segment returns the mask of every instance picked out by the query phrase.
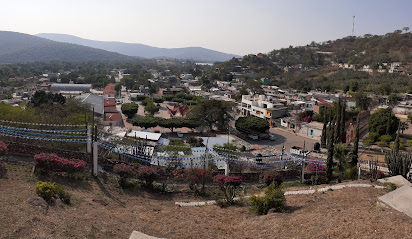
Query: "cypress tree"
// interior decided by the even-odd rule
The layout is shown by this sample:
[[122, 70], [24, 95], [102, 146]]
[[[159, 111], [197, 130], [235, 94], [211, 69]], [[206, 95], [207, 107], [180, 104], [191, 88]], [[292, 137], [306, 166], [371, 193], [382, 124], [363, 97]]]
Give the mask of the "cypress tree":
[[335, 120], [334, 118], [330, 124], [329, 129], [328, 149], [327, 157], [326, 170], [326, 176], [329, 183], [332, 179], [333, 165], [334, 145], [334, 134]]
[[340, 133], [341, 133], [340, 140], [341, 144], [345, 139], [346, 138], [345, 125], [345, 121], [346, 105], [344, 101], [343, 104], [341, 106], [341, 119], [340, 128], [341, 126]]
[[358, 162], [358, 152], [359, 140], [359, 136], [360, 118], [360, 113], [359, 111], [357, 118], [355, 134], [354, 145], [352, 155], [352, 166], [356, 166]]
[[341, 106], [340, 97], [337, 105], [336, 114], [336, 128], [335, 139], [334, 143], [338, 144], [341, 140], [340, 138], [341, 136], [341, 131], [340, 133], [341, 128], [340, 123], [341, 125]]
[[326, 148], [327, 134], [326, 136], [327, 128], [327, 123], [328, 123], [326, 119], [326, 112], [324, 113], [323, 126], [321, 138], [321, 146], [322, 148]]

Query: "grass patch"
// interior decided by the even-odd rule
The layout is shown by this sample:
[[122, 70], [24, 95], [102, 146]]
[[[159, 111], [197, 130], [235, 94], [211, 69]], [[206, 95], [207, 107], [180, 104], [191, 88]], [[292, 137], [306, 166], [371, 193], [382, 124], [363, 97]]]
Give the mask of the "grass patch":
[[389, 192], [392, 191], [396, 190], [398, 188], [396, 184], [392, 183], [388, 183], [387, 186], [387, 188]]

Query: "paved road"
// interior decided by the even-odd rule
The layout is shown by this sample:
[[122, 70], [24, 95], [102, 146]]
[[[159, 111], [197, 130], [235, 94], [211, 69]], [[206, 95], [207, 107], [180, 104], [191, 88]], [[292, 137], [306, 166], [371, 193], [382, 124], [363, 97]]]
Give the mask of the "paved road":
[[264, 142], [262, 140], [262, 142], [272, 146], [279, 150], [281, 150], [283, 145], [285, 146], [286, 152], [290, 152], [289, 151], [292, 146], [298, 146], [303, 148], [304, 143], [305, 141], [306, 149], [311, 150], [313, 150], [313, 145], [315, 142], [319, 142], [319, 140], [312, 139], [298, 135], [297, 135], [293, 133], [284, 131], [277, 128], [272, 128], [271, 127], [270, 132], [275, 134], [276, 135], [276, 139], [275, 141], [271, 141], [267, 140]]

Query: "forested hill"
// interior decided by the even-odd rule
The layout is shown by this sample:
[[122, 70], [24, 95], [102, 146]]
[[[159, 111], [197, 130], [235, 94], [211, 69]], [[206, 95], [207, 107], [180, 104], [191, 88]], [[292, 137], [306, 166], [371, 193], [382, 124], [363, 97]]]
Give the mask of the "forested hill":
[[400, 62], [404, 64], [410, 64], [412, 61], [412, 33], [397, 30], [397, 31], [383, 35], [374, 35], [366, 34], [361, 37], [347, 37], [340, 39], [327, 41], [322, 43], [313, 42], [305, 46], [297, 47], [291, 47], [272, 51], [269, 54], [273, 61], [285, 65], [291, 66], [299, 64], [310, 67], [328, 64], [332, 61], [336, 63], [348, 63], [362, 66], [369, 65], [374, 68], [383, 63]]
[[58, 42], [30, 35], [21, 33], [5, 31], [0, 31], [0, 63], [38, 62], [59, 61], [75, 62], [94, 61], [107, 61], [130, 60], [134, 58], [127, 56], [116, 53], [98, 49], [72, 44]]
[[315, 89], [332, 90], [338, 89], [343, 90], [348, 89], [349, 82], [354, 80], [358, 82], [360, 89], [376, 91], [383, 84], [390, 82], [392, 90], [401, 92], [408, 88], [412, 80], [412, 33], [409, 32], [409, 27], [383, 35], [373, 35], [367, 34], [360, 37], [347, 37], [340, 39], [327, 41], [320, 43], [313, 42], [304, 46], [289, 47], [271, 51], [267, 54], [249, 55], [239, 59], [233, 59], [215, 66], [215, 70], [209, 74], [208, 80], [216, 79], [225, 80], [231, 80], [233, 76], [240, 75], [242, 80], [269, 78], [269, 84], [293, 88], [304, 91]]

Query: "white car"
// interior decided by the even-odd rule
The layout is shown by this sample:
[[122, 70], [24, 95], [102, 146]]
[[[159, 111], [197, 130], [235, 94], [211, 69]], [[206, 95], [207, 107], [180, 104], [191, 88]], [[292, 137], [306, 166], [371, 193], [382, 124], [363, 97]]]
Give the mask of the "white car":
[[183, 138], [183, 132], [182, 134], [179, 130], [177, 133], [177, 135], [179, 138]]

